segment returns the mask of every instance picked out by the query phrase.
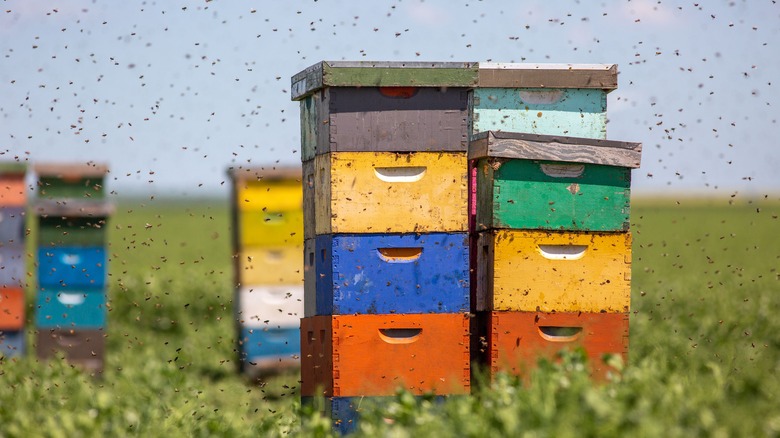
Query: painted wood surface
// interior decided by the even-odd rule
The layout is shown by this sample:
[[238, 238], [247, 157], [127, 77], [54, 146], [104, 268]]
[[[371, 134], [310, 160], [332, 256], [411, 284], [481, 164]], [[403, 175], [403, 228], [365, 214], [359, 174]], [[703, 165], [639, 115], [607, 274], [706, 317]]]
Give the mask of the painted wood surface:
[[70, 287], [102, 287], [106, 285], [107, 270], [107, 256], [105, 248], [101, 246], [87, 247], [70, 246], [66, 247], [39, 247], [37, 252], [38, 270], [38, 284], [43, 287], [53, 287], [57, 286]]
[[317, 236], [315, 245], [306, 256], [307, 263], [314, 262], [314, 285], [308, 285], [307, 292], [316, 294], [316, 315], [347, 314], [437, 313], [465, 313], [469, 311], [469, 269], [467, 232], [454, 233], [394, 234], [342, 234]]
[[0, 161], [0, 177], [7, 175], [17, 175], [22, 177], [20, 178], [24, 178], [24, 174], [27, 172], [28, 166], [25, 162], [13, 161]]
[[25, 294], [22, 287], [14, 286], [0, 286], [0, 330], [4, 331], [13, 330], [19, 330], [23, 328], [25, 324]]
[[304, 178], [307, 183], [304, 188], [305, 238], [334, 233], [361, 233], [458, 232], [467, 230], [467, 196], [466, 153], [440, 153], [424, 152], [399, 154], [383, 152], [341, 152], [315, 156], [313, 165], [304, 165]]
[[78, 217], [106, 218], [115, 213], [115, 204], [99, 199], [55, 198], [57, 199], [37, 199], [32, 207], [33, 213], [40, 216]]
[[0, 206], [0, 245], [7, 245], [17, 243], [23, 243], [26, 235], [26, 211], [25, 207], [4, 207]]
[[477, 193], [476, 230], [483, 230], [496, 228], [601, 231], [625, 231], [629, 230], [631, 172], [629, 168], [589, 164], [565, 163], [531, 160], [483, 159], [477, 161]]
[[0, 246], [0, 281], [0, 285], [10, 286], [14, 287], [27, 285], [27, 281], [25, 261], [26, 254], [24, 242], [17, 243]]
[[469, 130], [470, 136], [486, 131], [503, 131], [606, 139], [606, 112], [607, 106], [606, 91], [595, 89], [551, 89], [529, 88], [476, 88], [471, 92], [469, 100], [470, 111]]
[[629, 313], [592, 313], [584, 312], [562, 313], [526, 312], [489, 312], [487, 320], [487, 346], [486, 350], [489, 354], [488, 364], [491, 377], [502, 371], [528, 378], [531, 371], [535, 369], [540, 359], [556, 362], [558, 352], [583, 349], [588, 359], [587, 365], [592, 376], [604, 381], [609, 373], [618, 373], [605, 362], [606, 355], [620, 356], [626, 364], [628, 357], [629, 331]]
[[297, 324], [293, 326], [269, 327], [261, 328], [243, 327], [240, 332], [239, 343], [239, 361], [254, 362], [265, 358], [288, 359], [293, 359], [297, 358], [300, 351], [301, 340], [300, 331]]
[[265, 210], [253, 210], [240, 212], [238, 217], [239, 237], [239, 247], [265, 246], [299, 245], [303, 243], [303, 225], [304, 221], [301, 201], [296, 210], [279, 211]]
[[548, 64], [480, 62], [478, 65], [479, 71], [477, 87], [534, 88], [571, 88], [612, 90], [617, 88], [617, 65], [613, 64]]
[[243, 212], [252, 211], [264, 211], [279, 212], [300, 210], [302, 203], [302, 188], [300, 178], [300, 174], [295, 178], [280, 180], [242, 181], [237, 182], [236, 203], [239, 211]]
[[98, 179], [102, 179], [105, 175], [109, 173], [109, 167], [102, 163], [89, 162], [85, 163], [36, 163], [33, 167], [33, 171], [39, 178], [44, 177], [48, 178], [69, 180], [74, 182], [83, 178]]
[[26, 188], [24, 180], [24, 173], [20, 174], [0, 174], [0, 206], [7, 207], [22, 207], [26, 205]]
[[241, 285], [256, 285], [260, 284], [275, 285], [299, 285], [303, 280], [303, 249], [302, 245], [291, 246], [287, 245], [274, 247], [245, 247], [239, 251], [239, 281]]
[[64, 355], [66, 360], [71, 364], [78, 366], [90, 372], [99, 373], [103, 372], [106, 346], [106, 334], [103, 330], [63, 329], [38, 330], [36, 338], [36, 354], [39, 359], [56, 359]]
[[24, 356], [26, 349], [26, 332], [23, 330], [2, 330], [0, 333], [0, 358], [7, 358]]
[[479, 233], [477, 252], [477, 311], [600, 312], [617, 313], [628, 312], [630, 307], [631, 253], [631, 235], [627, 233], [599, 233], [504, 230], [493, 230]]
[[237, 319], [238, 324], [243, 327], [256, 328], [279, 326], [299, 327], [299, 321], [303, 314], [304, 307], [303, 302], [303, 296], [304, 292], [302, 284], [285, 286], [251, 285], [240, 287], [237, 293], [238, 308]]
[[302, 161], [307, 161], [316, 155], [331, 152], [369, 151], [388, 152], [467, 151], [467, 88], [371, 87], [338, 87], [327, 89], [309, 96], [301, 102]]
[[294, 75], [291, 79], [291, 100], [298, 100], [324, 87], [367, 87], [390, 86], [436, 87], [469, 87], [475, 85], [478, 77], [477, 64], [466, 62], [382, 62], [360, 61], [321, 61]]
[[70, 180], [66, 180], [58, 178], [40, 177], [36, 189], [38, 198], [47, 199], [67, 198], [82, 199], [105, 199], [105, 194], [102, 178], [81, 178]]
[[59, 288], [41, 289], [37, 291], [35, 316], [36, 327], [40, 329], [54, 328], [61, 329], [97, 329], [106, 327], [107, 318], [106, 293], [103, 288]]
[[640, 167], [642, 144], [638, 143], [603, 140], [563, 136], [531, 134], [511, 132], [489, 131], [474, 135], [469, 144], [469, 160], [488, 157], [501, 158], [535, 160], [604, 165], [636, 168]]
[[93, 247], [106, 245], [108, 240], [107, 218], [82, 217], [40, 216], [37, 238], [37, 244], [43, 247], [68, 246], [80, 246]]
[[301, 320], [301, 374], [302, 378], [301, 391], [302, 396], [378, 396], [395, 394], [400, 387], [416, 395], [429, 394], [468, 394], [470, 390], [469, 318], [467, 314], [399, 314], [395, 315], [354, 315], [306, 317]]

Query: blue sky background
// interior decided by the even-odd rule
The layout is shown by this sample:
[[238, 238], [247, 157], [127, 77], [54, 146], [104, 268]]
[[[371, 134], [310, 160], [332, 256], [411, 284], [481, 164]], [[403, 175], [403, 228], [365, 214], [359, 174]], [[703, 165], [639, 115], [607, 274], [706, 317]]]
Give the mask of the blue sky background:
[[772, 0], [698, 1], [445, 1], [372, 1], [200, 2], [75, 0], [59, 2], [5, 0], [0, 11], [0, 158], [36, 161], [102, 161], [111, 165], [108, 187], [119, 195], [224, 196], [227, 192], [225, 169], [232, 165], [300, 165], [298, 103], [290, 101], [290, 76], [319, 60], [394, 60], [583, 63], [618, 63], [620, 87], [608, 96], [609, 139], [643, 142], [643, 166], [634, 172], [634, 194], [776, 196], [780, 191], [780, 149], [777, 145], [780, 57], [780, 4]]

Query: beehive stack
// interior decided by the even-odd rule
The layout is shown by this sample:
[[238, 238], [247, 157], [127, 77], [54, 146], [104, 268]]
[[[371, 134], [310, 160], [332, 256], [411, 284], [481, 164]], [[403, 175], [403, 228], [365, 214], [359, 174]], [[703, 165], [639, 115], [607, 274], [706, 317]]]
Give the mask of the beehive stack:
[[26, 192], [25, 185], [26, 165], [13, 162], [2, 162], [0, 166], [0, 267], [0, 337], [0, 357], [11, 357], [23, 355], [25, 350], [25, 266], [26, 206]]
[[300, 339], [300, 319], [303, 315], [303, 223], [301, 173], [300, 168], [247, 168], [239, 167], [228, 170], [233, 182], [231, 200], [234, 257], [236, 318], [237, 322], [239, 365], [242, 372], [252, 377], [299, 365]]
[[476, 83], [476, 65], [466, 63], [320, 62], [292, 77], [292, 99], [300, 101], [304, 192], [305, 278], [305, 317], [301, 323], [302, 398], [306, 403], [319, 394], [327, 398], [325, 410], [342, 433], [352, 429], [357, 398], [391, 396], [400, 386], [416, 394], [464, 394], [470, 391], [467, 185], [468, 89]]
[[37, 356], [43, 359], [64, 355], [67, 360], [92, 372], [102, 373], [105, 359], [105, 341], [107, 317], [107, 276], [108, 270], [107, 241], [107, 222], [113, 211], [113, 205], [106, 200], [104, 179], [109, 169], [104, 165], [89, 163], [85, 164], [40, 164], [33, 167], [37, 177], [37, 198], [34, 210], [38, 221], [37, 280], [38, 287], [36, 300]]
[[604, 377], [609, 369], [603, 358], [606, 353], [627, 357], [631, 262], [631, 236], [629, 230], [629, 208], [631, 168], [639, 167], [641, 144], [606, 141], [606, 94], [618, 85], [615, 65], [544, 65], [480, 63], [479, 81], [471, 96], [472, 112], [469, 154], [472, 189], [470, 219], [475, 307], [475, 356], [493, 374], [502, 370], [526, 376], [540, 358], [553, 359], [558, 351], [584, 347], [594, 377]]

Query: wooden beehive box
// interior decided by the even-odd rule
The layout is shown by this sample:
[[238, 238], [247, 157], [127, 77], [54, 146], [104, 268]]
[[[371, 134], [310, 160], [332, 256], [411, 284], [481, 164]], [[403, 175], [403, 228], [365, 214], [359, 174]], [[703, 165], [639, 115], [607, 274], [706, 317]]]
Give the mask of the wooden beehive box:
[[61, 164], [57, 163], [43, 163], [34, 165], [33, 169], [39, 178], [37, 186], [38, 198], [42, 200], [64, 198], [68, 199], [101, 200], [105, 198], [104, 178], [108, 172], [108, 168], [105, 164], [91, 163], [84, 163]]
[[556, 232], [518, 230], [489, 230], [479, 233], [477, 245], [473, 250], [477, 252], [476, 299], [477, 310], [618, 313], [627, 312], [630, 307], [631, 253], [631, 235], [627, 233], [602, 233]]
[[625, 364], [628, 355], [629, 313], [600, 313], [578, 312], [549, 313], [543, 312], [486, 312], [479, 315], [479, 324], [483, 329], [480, 350], [476, 355], [485, 366], [491, 377], [502, 371], [527, 377], [542, 358], [555, 363], [558, 359], [558, 354], [563, 351], [572, 352], [583, 349], [587, 358], [589, 371], [595, 378], [604, 379], [608, 373], [617, 371], [608, 365], [605, 359], [610, 355], [620, 356]]
[[314, 307], [305, 316], [341, 314], [442, 313], [464, 313], [469, 311], [468, 244], [466, 232], [456, 233], [394, 234], [335, 234], [321, 235], [307, 241], [305, 258], [309, 270], [313, 271], [313, 281], [306, 283], [306, 295], [316, 294]]
[[331, 152], [376, 151], [410, 152], [415, 151], [465, 151], [467, 139], [467, 110], [468, 88], [477, 82], [476, 63], [436, 62], [378, 62], [322, 61], [292, 76], [292, 100], [300, 100], [301, 116], [302, 161], [312, 160], [317, 155]]
[[466, 153], [438, 152], [393, 153], [389, 152], [332, 152], [303, 163], [304, 177], [304, 234], [306, 239], [325, 234], [342, 233], [392, 233], [459, 232], [468, 230]]
[[471, 201], [475, 230], [500, 228], [599, 231], [627, 231], [629, 226], [631, 169], [640, 166], [641, 143], [633, 143], [570, 137], [501, 132], [478, 133], [470, 144], [469, 159], [474, 161]]
[[233, 181], [231, 199], [234, 239], [237, 248], [256, 246], [279, 246], [303, 244], [303, 216], [302, 209], [303, 197], [300, 166], [282, 167], [231, 168], [228, 172]]
[[301, 320], [301, 350], [302, 396], [372, 396], [393, 395], [400, 387], [416, 395], [429, 394], [467, 394], [470, 390], [469, 321], [468, 314], [402, 314], [398, 315], [347, 315], [306, 317]]
[[81, 367], [91, 372], [102, 373], [104, 366], [104, 361], [106, 346], [105, 334], [103, 330], [77, 330], [64, 328], [62, 329], [42, 329], [37, 332], [36, 341], [36, 349], [37, 357], [44, 359], [53, 359], [61, 355], [70, 363]]
[[536, 64], [479, 62], [478, 80], [469, 97], [469, 132], [471, 136], [484, 131], [506, 131], [594, 138], [606, 138], [606, 122], [607, 94], [617, 87], [617, 66], [613, 64]]

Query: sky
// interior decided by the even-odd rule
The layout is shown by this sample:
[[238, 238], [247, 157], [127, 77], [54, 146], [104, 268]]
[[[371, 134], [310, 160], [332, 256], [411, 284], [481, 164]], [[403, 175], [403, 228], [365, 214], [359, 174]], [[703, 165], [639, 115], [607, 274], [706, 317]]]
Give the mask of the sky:
[[451, 1], [447, 0], [230, 2], [226, 1], [125, 1], [75, 0], [64, 1], [4, 0], [0, 12], [0, 160], [35, 162], [104, 162], [111, 168], [106, 187], [117, 196], [214, 197], [228, 194], [228, 166], [300, 165], [299, 104], [290, 100], [290, 76], [321, 60], [418, 61], [476, 61], [550, 63], [615, 63], [619, 69], [618, 89], [608, 94], [608, 139], [643, 143], [642, 167], [633, 171], [633, 195], [763, 196], [780, 194], [780, 150], [775, 142], [780, 94], [776, 76], [780, 68], [780, 7], [776, 0], [692, 1], [615, 0], [611, 1]]

